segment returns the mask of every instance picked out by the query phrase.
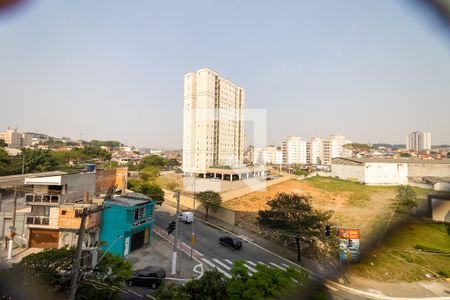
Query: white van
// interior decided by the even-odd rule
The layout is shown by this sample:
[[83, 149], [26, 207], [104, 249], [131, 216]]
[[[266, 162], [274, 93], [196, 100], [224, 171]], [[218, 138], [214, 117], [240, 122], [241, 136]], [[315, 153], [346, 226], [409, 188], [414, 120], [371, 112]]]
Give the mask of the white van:
[[192, 212], [183, 212], [179, 214], [179, 218], [181, 222], [186, 223], [192, 223], [194, 216]]

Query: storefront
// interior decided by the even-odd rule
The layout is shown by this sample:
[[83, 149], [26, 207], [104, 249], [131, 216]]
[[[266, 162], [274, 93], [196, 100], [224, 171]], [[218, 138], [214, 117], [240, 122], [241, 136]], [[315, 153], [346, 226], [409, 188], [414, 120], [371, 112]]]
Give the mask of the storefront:
[[156, 202], [150, 198], [138, 193], [133, 193], [113, 198], [103, 203], [106, 208], [103, 212], [101, 233], [100, 234], [100, 241], [101, 249], [120, 256], [126, 256], [131, 252], [143, 247], [150, 243], [152, 235], [152, 225], [154, 221], [153, 213], [153, 209]]

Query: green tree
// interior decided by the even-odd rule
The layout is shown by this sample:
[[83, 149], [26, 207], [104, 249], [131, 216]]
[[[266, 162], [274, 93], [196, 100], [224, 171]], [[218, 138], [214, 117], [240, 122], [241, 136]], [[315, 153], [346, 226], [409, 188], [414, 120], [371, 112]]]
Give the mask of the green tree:
[[402, 153], [401, 152], [400, 157], [407, 158], [411, 157], [412, 155], [409, 153]]
[[[40, 252], [26, 256], [22, 261], [13, 267], [17, 273], [21, 273], [32, 277], [42, 284], [48, 287], [49, 290], [55, 290], [62, 293], [67, 293], [70, 282], [71, 271], [75, 252], [74, 248], [65, 248], [56, 249], [46, 249]], [[77, 291], [77, 299], [120, 299], [118, 292], [110, 287], [111, 286], [122, 288], [124, 280], [132, 276], [132, 269], [131, 264], [122, 258], [106, 253], [102, 259], [94, 270], [81, 277]], [[40, 299], [43, 297], [36, 295], [35, 299]], [[25, 287], [28, 282], [21, 282]], [[95, 281], [95, 286], [91, 283]]]
[[223, 300], [227, 299], [226, 288], [227, 290], [227, 282], [224, 278], [223, 275], [216, 270], [214, 270], [205, 272], [203, 276], [199, 279], [195, 279], [190, 281], [176, 289], [174, 295], [172, 299], [184, 299], [188, 300], [192, 299], [199, 300]]
[[4, 148], [8, 146], [7, 145], [3, 139], [0, 139], [0, 148]]
[[412, 215], [412, 211], [414, 207], [417, 207], [417, 195], [415, 191], [413, 190], [411, 186], [407, 185], [400, 185], [397, 189], [397, 194], [395, 198], [394, 203], [398, 206], [400, 206], [408, 210], [409, 214]]
[[227, 295], [229, 300], [254, 300], [260, 300], [277, 298], [281, 298], [289, 293], [295, 286], [295, 280], [299, 283], [304, 283], [307, 279], [308, 274], [304, 271], [297, 271], [292, 268], [289, 268], [285, 271], [275, 268], [271, 268], [267, 266], [259, 264], [256, 267], [257, 272], [250, 276], [247, 269], [242, 261], [236, 261], [232, 269], [231, 268], [232, 277], [229, 281], [227, 287]]
[[343, 148], [355, 151], [362, 152], [367, 152], [371, 150], [373, 148], [369, 146], [370, 145], [359, 143], [349, 143], [344, 145]]
[[139, 175], [142, 180], [147, 181], [150, 179], [152, 179], [158, 176], [160, 172], [160, 170], [158, 167], [154, 166], [147, 166], [139, 171]]
[[144, 168], [149, 166], [158, 167], [163, 167], [167, 165], [167, 160], [164, 158], [158, 155], [150, 155], [142, 159], [141, 168]]
[[164, 192], [160, 187], [154, 184], [151, 184], [142, 180], [138, 179], [129, 179], [128, 182], [128, 189], [138, 193], [141, 193], [151, 198], [156, 201], [160, 205], [162, 205], [164, 198], [165, 193]]
[[206, 210], [206, 215], [205, 219], [207, 220], [209, 212], [209, 208], [215, 211], [220, 207], [222, 202], [222, 198], [220, 194], [216, 192], [212, 191], [204, 191], [195, 195], [196, 199], [198, 199]]
[[21, 170], [22, 160], [22, 156], [23, 154], [25, 158], [24, 165], [25, 169], [25, 173], [41, 172], [57, 170], [58, 166], [58, 162], [52, 154], [50, 150], [36, 149], [30, 149], [22, 148], [22, 154], [14, 157], [15, 163], [20, 166], [18, 169]]
[[311, 204], [311, 196], [302, 194], [294, 194], [279, 193], [276, 197], [268, 202], [269, 210], [260, 210], [257, 218], [259, 225], [262, 229], [279, 236], [284, 239], [294, 238], [296, 244], [298, 261], [301, 261], [301, 241], [305, 241], [310, 247], [315, 247], [315, 241], [321, 237], [324, 233], [326, 223], [327, 223], [332, 215], [332, 211], [320, 211], [313, 208]]

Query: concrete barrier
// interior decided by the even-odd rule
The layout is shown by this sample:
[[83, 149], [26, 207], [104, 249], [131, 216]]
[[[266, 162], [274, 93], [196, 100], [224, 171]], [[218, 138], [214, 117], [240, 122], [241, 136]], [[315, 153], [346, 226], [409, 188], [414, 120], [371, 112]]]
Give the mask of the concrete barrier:
[[[233, 226], [235, 225], [236, 219], [235, 212], [231, 210], [224, 208], [221, 207], [214, 211], [211, 208], [208, 215], [221, 221]], [[187, 209], [192, 210], [194, 206], [194, 200], [192, 197], [184, 195], [180, 195], [180, 205], [183, 209]], [[169, 204], [176, 207], [176, 201], [173, 196], [173, 192], [164, 189], [165, 195], [165, 201], [170, 202]], [[206, 214], [206, 211], [200, 201], [196, 200], [195, 203], [195, 210], [203, 214]]]

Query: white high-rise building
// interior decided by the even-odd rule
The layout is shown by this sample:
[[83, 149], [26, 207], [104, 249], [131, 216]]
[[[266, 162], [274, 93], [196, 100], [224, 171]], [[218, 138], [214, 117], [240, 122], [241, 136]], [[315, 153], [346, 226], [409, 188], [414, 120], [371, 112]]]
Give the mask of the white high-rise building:
[[323, 139], [318, 137], [312, 137], [308, 140], [307, 145], [307, 164], [323, 164]]
[[255, 165], [270, 164], [282, 164], [282, 160], [283, 156], [281, 150], [274, 146], [268, 146], [264, 147], [255, 147], [254, 149], [253, 160], [253, 164]]
[[409, 134], [408, 134], [406, 142], [406, 149], [409, 150], [415, 150], [419, 151], [426, 150], [431, 150], [431, 133], [429, 132], [413, 132]]
[[283, 164], [307, 164], [307, 141], [302, 141], [300, 137], [296, 136], [288, 136], [287, 139], [282, 142]]
[[209, 167], [229, 166], [234, 168], [243, 166], [244, 144], [244, 127], [243, 112], [245, 101], [245, 90], [228, 80], [221, 77], [215, 71], [205, 68], [195, 72], [187, 73], [184, 77], [184, 112], [183, 145], [183, 161], [182, 168], [185, 173], [205, 173]]
[[347, 150], [343, 147], [345, 144], [349, 144], [352, 142], [350, 141], [345, 139], [345, 137], [341, 135], [329, 135], [327, 139], [323, 141], [323, 164], [327, 165], [331, 165], [331, 160], [332, 158], [341, 157], [351, 157], [351, 151], [345, 151]]

